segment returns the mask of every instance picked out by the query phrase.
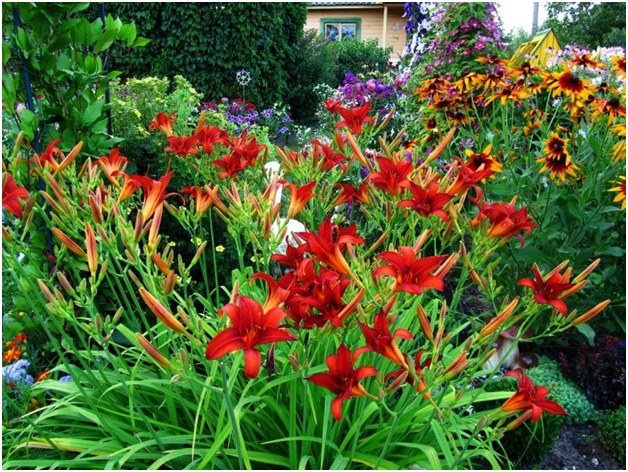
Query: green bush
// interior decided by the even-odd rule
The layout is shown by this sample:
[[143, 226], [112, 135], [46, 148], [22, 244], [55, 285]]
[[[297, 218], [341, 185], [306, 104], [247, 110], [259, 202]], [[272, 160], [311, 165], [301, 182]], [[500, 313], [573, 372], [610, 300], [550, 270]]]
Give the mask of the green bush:
[[611, 453], [620, 461], [625, 463], [626, 459], [626, 407], [623, 406], [614, 410], [604, 412], [597, 424], [598, 430], [594, 437], [599, 441], [601, 445]]
[[319, 101], [315, 88], [318, 84], [325, 84], [332, 85], [337, 83], [334, 65], [337, 61], [338, 55], [332, 43], [328, 42], [314, 30], [307, 30], [298, 42], [297, 59], [293, 74], [292, 86], [287, 100], [293, 113], [293, 117], [301, 122], [308, 122], [313, 120]]
[[528, 370], [527, 373], [536, 385], [543, 385], [550, 389], [549, 398], [559, 403], [568, 413], [566, 420], [566, 424], [582, 424], [597, 419], [598, 413], [577, 385], [564, 377], [557, 362], [544, 356], [541, 356], [539, 365]]
[[379, 47], [376, 40], [361, 41], [359, 40], [345, 40], [329, 44], [337, 57], [334, 68], [335, 78], [335, 82], [333, 86], [340, 86], [346, 74], [350, 72], [354, 74], [373, 72], [384, 72], [387, 67], [392, 48], [383, 48]]

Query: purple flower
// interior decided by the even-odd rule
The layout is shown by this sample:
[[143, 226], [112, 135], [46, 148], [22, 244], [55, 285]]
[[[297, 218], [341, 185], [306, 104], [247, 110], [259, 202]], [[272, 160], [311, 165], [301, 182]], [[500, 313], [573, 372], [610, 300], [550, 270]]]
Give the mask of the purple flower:
[[27, 370], [30, 366], [30, 362], [25, 359], [19, 359], [19, 360], [2, 368], [2, 374], [3, 382], [7, 383], [12, 382], [16, 384], [22, 382], [27, 385], [33, 384], [33, 378], [31, 375], [27, 374]]
[[66, 375], [61, 377], [57, 380], [60, 382], [69, 382], [73, 381], [72, 376], [70, 375]]

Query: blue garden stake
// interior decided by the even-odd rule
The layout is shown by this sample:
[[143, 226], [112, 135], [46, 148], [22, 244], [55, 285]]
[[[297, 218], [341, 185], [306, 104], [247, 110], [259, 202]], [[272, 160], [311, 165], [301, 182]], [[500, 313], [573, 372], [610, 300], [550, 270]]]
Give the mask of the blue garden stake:
[[[110, 94], [109, 85], [107, 82], [107, 87], [105, 91], [105, 100], [107, 108], [106, 112], [108, 121], [107, 128], [109, 136], [113, 136], [112, 129], [112, 118], [110, 106]], [[105, 3], [100, 3], [100, 16], [103, 27], [104, 31], [106, 27]], [[109, 60], [108, 62], [109, 51], [105, 51], [104, 56], [104, 62], [105, 74], [109, 73]]]
[[[22, 75], [24, 83], [26, 95], [27, 107], [31, 112], [35, 114], [35, 110], [32, 89], [26, 61], [20, 49], [20, 56], [22, 68]], [[43, 139], [45, 120], [39, 120], [38, 126], [35, 132], [33, 143], [33, 149], [36, 154], [41, 154], [41, 143]], [[48, 252], [52, 253], [53, 249], [52, 236], [51, 230], [44, 224], [44, 231], [46, 238], [46, 247]], [[22, 25], [19, 14], [18, 7], [13, 7], [13, 17], [14, 27], [16, 35], [18, 30]], [[45, 184], [41, 176], [38, 180], [38, 185], [40, 190], [45, 190]], [[46, 206], [45, 210], [49, 215], [50, 208]]]

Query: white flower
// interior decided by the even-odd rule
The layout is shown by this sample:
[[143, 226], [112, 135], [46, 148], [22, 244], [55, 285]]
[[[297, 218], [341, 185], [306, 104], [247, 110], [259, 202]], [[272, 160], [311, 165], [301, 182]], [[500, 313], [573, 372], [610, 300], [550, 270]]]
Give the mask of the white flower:
[[[274, 251], [275, 254], [280, 254], [285, 255], [288, 245], [295, 247], [297, 247], [302, 243], [294, 233], [307, 232], [306, 227], [300, 222], [291, 218], [285, 227], [285, 232], [282, 231], [284, 235], [281, 242]], [[271, 231], [275, 240], [278, 238], [280, 229], [284, 228], [285, 218], [280, 218], [271, 224]]]

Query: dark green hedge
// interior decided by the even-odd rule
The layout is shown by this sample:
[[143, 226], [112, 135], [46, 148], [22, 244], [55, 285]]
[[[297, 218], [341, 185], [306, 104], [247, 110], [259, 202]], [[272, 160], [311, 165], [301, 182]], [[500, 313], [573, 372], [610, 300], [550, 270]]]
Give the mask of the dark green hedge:
[[197, 90], [208, 98], [235, 97], [243, 94], [242, 87], [235, 82], [235, 75], [238, 70], [245, 69], [251, 73], [252, 80], [245, 90], [246, 99], [260, 106], [269, 106], [289, 95], [291, 84], [291, 71], [295, 69], [298, 41], [302, 34], [306, 18], [306, 3], [219, 3], [106, 3], [107, 12], [128, 22], [135, 21], [139, 35], [151, 39], [149, 46], [136, 50], [114, 49], [111, 55], [112, 66], [126, 75], [135, 77], [156, 76], [171, 78], [178, 74], [187, 78]]

